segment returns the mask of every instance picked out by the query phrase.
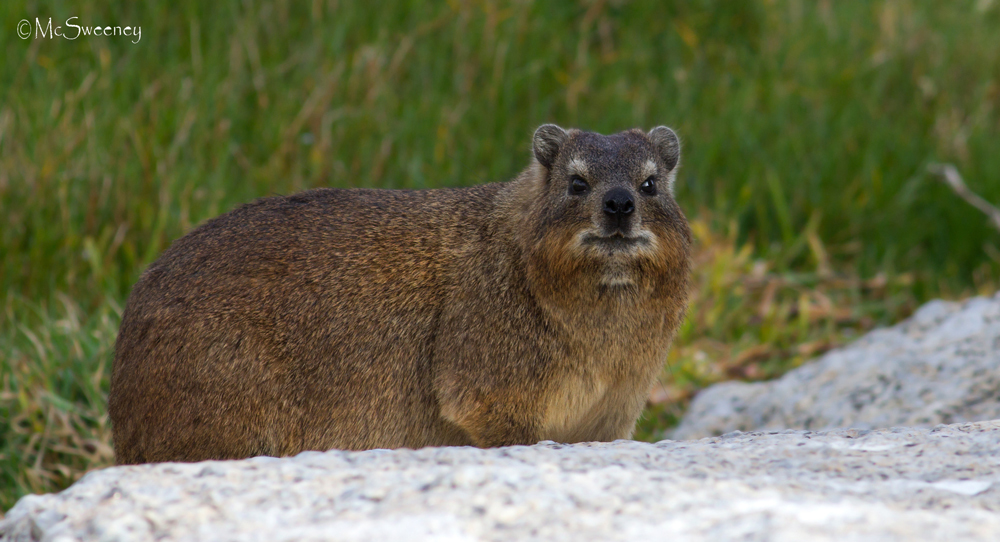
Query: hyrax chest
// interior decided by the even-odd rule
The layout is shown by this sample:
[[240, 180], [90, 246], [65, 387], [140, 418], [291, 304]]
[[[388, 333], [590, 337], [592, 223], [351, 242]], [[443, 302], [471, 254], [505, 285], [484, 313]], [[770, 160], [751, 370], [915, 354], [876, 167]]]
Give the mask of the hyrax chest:
[[610, 344], [594, 344], [589, 351], [579, 350], [576, 356], [567, 357], [556, 364], [558, 368], [544, 398], [540, 435], [542, 439], [563, 442], [607, 441], [630, 437], [637, 417], [644, 405], [651, 385], [658, 371], [657, 355], [644, 345]]

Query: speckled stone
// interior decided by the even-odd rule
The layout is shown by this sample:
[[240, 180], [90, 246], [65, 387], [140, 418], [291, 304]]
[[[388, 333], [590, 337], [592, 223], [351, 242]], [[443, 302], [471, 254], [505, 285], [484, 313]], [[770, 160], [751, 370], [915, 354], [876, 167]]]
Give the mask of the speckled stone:
[[772, 541], [999, 540], [1000, 532], [1000, 420], [927, 429], [845, 430], [827, 433], [802, 431], [736, 433], [697, 441], [629, 442], [571, 445], [544, 444], [496, 449], [455, 448], [354, 452], [307, 452], [293, 458], [116, 467], [93, 472], [62, 493], [24, 497], [0, 523], [0, 541], [236, 540], [241, 541], [498, 540], [765, 540]]
[[892, 328], [873, 331], [849, 346], [832, 351], [774, 381], [759, 383], [726, 382], [705, 389], [695, 398], [681, 424], [670, 436], [676, 439], [692, 439], [722, 434], [733, 430], [865, 428], [901, 426], [928, 427], [940, 424], [1000, 418], [1000, 298], [999, 294], [992, 298], [974, 298], [961, 303], [934, 301], [923, 306], [908, 320]]

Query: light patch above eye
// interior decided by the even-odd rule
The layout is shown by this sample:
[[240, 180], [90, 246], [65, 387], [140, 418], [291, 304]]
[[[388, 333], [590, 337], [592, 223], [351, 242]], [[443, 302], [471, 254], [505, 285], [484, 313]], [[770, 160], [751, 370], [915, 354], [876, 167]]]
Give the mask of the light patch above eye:
[[642, 171], [640, 179], [645, 179], [656, 174], [657, 170], [657, 166], [653, 160], [646, 160], [642, 167]]
[[585, 161], [577, 157], [570, 160], [567, 166], [570, 175], [577, 174], [585, 179], [589, 178], [589, 173], [587, 165]]

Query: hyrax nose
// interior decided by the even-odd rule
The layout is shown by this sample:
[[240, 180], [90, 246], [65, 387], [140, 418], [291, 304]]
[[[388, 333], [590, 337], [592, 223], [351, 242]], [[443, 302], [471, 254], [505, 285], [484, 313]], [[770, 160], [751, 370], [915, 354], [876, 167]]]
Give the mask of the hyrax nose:
[[618, 187], [608, 191], [605, 196], [603, 210], [609, 217], [614, 219], [620, 224], [629, 215], [633, 212], [635, 208], [634, 201], [630, 192], [624, 188]]

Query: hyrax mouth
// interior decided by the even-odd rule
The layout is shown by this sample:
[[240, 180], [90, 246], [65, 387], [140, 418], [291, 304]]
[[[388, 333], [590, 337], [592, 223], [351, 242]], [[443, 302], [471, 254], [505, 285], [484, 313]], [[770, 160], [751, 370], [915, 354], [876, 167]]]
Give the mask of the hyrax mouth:
[[610, 253], [623, 252], [632, 252], [646, 248], [651, 247], [651, 240], [649, 234], [643, 232], [636, 235], [626, 235], [619, 230], [611, 234], [602, 236], [592, 233], [585, 233], [580, 240], [583, 247], [594, 247]]

